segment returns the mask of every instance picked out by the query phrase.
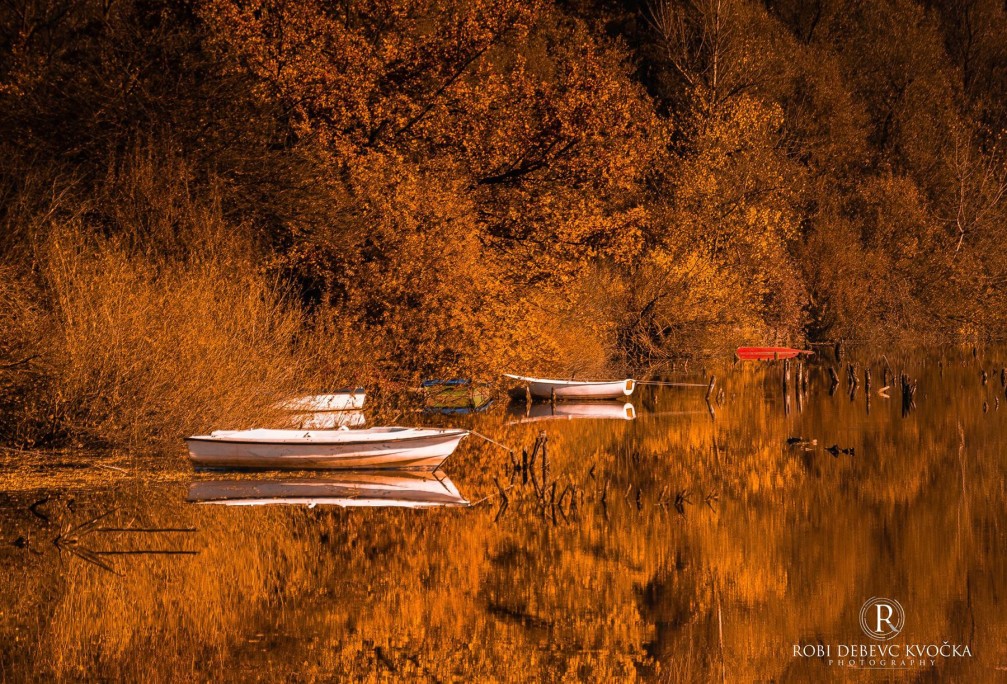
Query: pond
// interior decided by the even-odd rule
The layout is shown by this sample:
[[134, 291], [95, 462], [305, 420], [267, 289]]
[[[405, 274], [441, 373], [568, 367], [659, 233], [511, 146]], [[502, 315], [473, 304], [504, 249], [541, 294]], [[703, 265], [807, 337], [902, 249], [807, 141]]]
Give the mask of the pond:
[[[507, 406], [505, 397], [475, 416], [416, 416], [417, 424], [466, 426], [514, 451], [470, 435], [435, 479], [406, 475], [341, 477], [338, 473], [194, 473], [180, 448], [173, 454], [4, 454], [0, 482], [0, 680], [45, 679], [383, 680], [798, 681], [995, 681], [1007, 677], [1007, 587], [1004, 441], [1007, 436], [1007, 401], [1000, 374], [1007, 350], [954, 349], [887, 357], [863, 350], [837, 364], [828, 351], [807, 365], [805, 392], [794, 369], [785, 399], [778, 363], [717, 367], [717, 386], [708, 405], [703, 388], [640, 387], [626, 407]], [[914, 406], [904, 406], [898, 375], [918, 381]], [[846, 361], [856, 362], [857, 385], [850, 392]], [[521, 463], [537, 442], [540, 447], [528, 469]], [[314, 505], [295, 505], [311, 486]], [[839, 384], [831, 393], [830, 364], [838, 370]], [[865, 392], [864, 368], [872, 370], [871, 393]], [[675, 380], [703, 382], [699, 372]], [[346, 500], [378, 504], [343, 508]]]

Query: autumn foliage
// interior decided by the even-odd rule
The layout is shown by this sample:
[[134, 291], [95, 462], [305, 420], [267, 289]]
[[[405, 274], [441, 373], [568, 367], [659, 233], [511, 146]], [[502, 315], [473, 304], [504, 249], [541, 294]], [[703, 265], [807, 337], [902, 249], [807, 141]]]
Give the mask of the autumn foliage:
[[[458, 0], [84, 2], [15, 0], [0, 8], [0, 146], [6, 162], [0, 173], [1, 255], [5, 312], [1, 363], [60, 382], [60, 296], [48, 269], [54, 231], [79, 233], [75, 244], [147, 263], [152, 281], [196, 261], [238, 262], [282, 318], [292, 306], [301, 321], [280, 343], [293, 365], [336, 371], [317, 382], [411, 382], [427, 374], [492, 377], [501, 371], [568, 373], [647, 372], [680, 358], [717, 353], [741, 341], [802, 343], [806, 339], [980, 340], [1002, 337], [1007, 261], [1003, 250], [1007, 181], [1002, 135], [1007, 126], [1005, 8], [998, 2], [671, 0], [640, 2]], [[217, 298], [224, 311], [234, 293], [224, 287]], [[18, 378], [0, 379], [0, 388], [23, 387]], [[296, 355], [307, 345], [314, 350], [310, 362]], [[136, 325], [126, 313], [111, 325]], [[86, 268], [77, 277], [104, 277]]]

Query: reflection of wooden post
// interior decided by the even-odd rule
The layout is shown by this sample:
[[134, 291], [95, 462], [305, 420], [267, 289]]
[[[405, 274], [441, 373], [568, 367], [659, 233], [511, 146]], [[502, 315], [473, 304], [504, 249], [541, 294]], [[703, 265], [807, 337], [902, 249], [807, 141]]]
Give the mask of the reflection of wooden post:
[[526, 403], [529, 407], [533, 400], [530, 388], [530, 384], [527, 384], [525, 388], [525, 394]]
[[551, 390], [550, 397], [550, 401], [552, 406], [555, 407], [556, 401], [556, 392], [554, 386]]
[[790, 397], [789, 393], [790, 373], [790, 362], [788, 358], [783, 364], [783, 380], [782, 387], [783, 393], [785, 414], [789, 415], [790, 411]]
[[797, 373], [797, 378], [795, 384], [795, 393], [798, 413], [803, 413], [803, 399], [804, 395], [802, 389], [802, 384], [804, 380], [804, 372], [805, 374], [803, 363], [798, 362]]
[[547, 444], [547, 436], [545, 431], [541, 431], [539, 437], [541, 443], [542, 459], [542, 480], [543, 494], [548, 484], [548, 467]]

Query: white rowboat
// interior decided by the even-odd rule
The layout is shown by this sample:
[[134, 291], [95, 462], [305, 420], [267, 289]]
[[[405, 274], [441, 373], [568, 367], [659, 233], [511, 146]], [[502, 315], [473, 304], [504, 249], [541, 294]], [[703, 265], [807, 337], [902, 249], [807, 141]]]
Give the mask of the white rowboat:
[[435, 470], [452, 454], [462, 439], [469, 434], [467, 430], [394, 427], [379, 427], [359, 430], [288, 430], [258, 429], [238, 431], [217, 431], [207, 435], [186, 438], [190, 458], [195, 465], [206, 467], [309, 469], [377, 469], [386, 468]]
[[619, 399], [631, 395], [635, 387], [635, 380], [630, 379], [610, 381], [583, 381], [547, 379], [505, 374], [506, 377], [522, 382], [528, 387], [533, 398], [550, 400], [554, 397], [558, 400], [577, 399], [599, 400], [608, 399]]
[[429, 472], [397, 472], [389, 474], [377, 473], [348, 473], [338, 478], [277, 480], [225, 480], [194, 482], [190, 486], [187, 498], [189, 502], [235, 506], [278, 505], [335, 505], [345, 507], [396, 507], [423, 508], [447, 506], [465, 506], [469, 503], [446, 476], [439, 478]]
[[330, 394], [308, 395], [285, 400], [276, 404], [276, 408], [281, 410], [306, 413], [315, 412], [357, 410], [363, 409], [367, 392], [362, 387], [352, 390], [346, 390]]

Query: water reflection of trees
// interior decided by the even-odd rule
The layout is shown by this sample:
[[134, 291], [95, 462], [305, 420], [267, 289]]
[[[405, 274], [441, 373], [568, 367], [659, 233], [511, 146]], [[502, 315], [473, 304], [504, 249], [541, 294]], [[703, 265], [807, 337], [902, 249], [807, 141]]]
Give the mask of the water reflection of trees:
[[[728, 398], [714, 422], [706, 416], [642, 416], [632, 423], [575, 422], [548, 426], [551, 475], [582, 490], [584, 502], [569, 519], [539, 515], [517, 485], [510, 510], [497, 521], [493, 500], [466, 510], [217, 509], [181, 506], [185, 488], [105, 491], [101, 498], [163, 524], [180, 521], [200, 528], [201, 556], [181, 561], [145, 557], [119, 579], [84, 564], [63, 563], [13, 549], [2, 552], [12, 572], [1, 588], [6, 609], [0, 623], [4, 660], [14, 670], [74, 676], [135, 677], [157, 666], [165, 673], [196, 670], [210, 676], [275, 678], [293, 670], [305, 679], [335, 673], [355, 679], [418, 676], [446, 679], [534, 679], [547, 670], [557, 679], [623, 680], [635, 677], [682, 681], [804, 680], [824, 676], [821, 662], [790, 657], [791, 644], [861, 640], [856, 614], [866, 597], [891, 594], [906, 606], [908, 640], [971, 643], [974, 659], [938, 665], [942, 674], [978, 682], [1007, 660], [1004, 619], [998, 601], [1004, 590], [1002, 500], [1005, 482], [997, 444], [1004, 436], [1003, 414], [981, 412], [971, 368], [949, 365], [944, 376], [923, 373], [917, 411], [903, 420], [897, 402], [875, 398], [869, 416], [862, 397], [828, 396], [825, 371], [812, 376], [811, 395], [799, 413], [784, 414], [770, 371], [737, 370], [726, 378]], [[472, 501], [495, 492], [494, 479], [506, 479], [506, 455], [473, 442], [451, 463], [452, 478]], [[543, 425], [499, 427], [492, 415], [477, 420], [508, 444], [530, 444]], [[651, 399], [654, 413], [689, 409], [696, 398], [670, 392]], [[817, 438], [817, 448], [807, 452], [785, 446], [787, 436]], [[824, 449], [832, 444], [856, 448], [856, 456], [833, 456]], [[680, 510], [669, 504], [669, 492], [690, 492]], [[33, 525], [27, 516], [7, 523], [11, 529]]]

